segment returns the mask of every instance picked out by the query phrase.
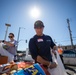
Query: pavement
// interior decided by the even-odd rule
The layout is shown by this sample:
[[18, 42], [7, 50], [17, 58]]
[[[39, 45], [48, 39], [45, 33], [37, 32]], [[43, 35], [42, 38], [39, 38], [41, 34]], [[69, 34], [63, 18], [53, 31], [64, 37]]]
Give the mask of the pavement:
[[65, 65], [65, 68], [68, 75], [76, 75], [76, 66], [71, 66]]

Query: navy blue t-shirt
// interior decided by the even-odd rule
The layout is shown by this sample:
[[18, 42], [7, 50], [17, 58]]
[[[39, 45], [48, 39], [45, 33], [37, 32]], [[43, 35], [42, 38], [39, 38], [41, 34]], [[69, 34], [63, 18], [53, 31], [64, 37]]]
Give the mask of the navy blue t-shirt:
[[30, 39], [29, 44], [29, 50], [31, 54], [32, 58], [36, 60], [36, 59], [38, 55], [42, 57], [44, 59], [48, 61], [52, 61], [52, 55], [51, 57], [50, 49], [54, 47], [55, 46], [54, 42], [53, 42], [51, 37], [46, 35], [40, 36], [35, 35], [34, 37]]

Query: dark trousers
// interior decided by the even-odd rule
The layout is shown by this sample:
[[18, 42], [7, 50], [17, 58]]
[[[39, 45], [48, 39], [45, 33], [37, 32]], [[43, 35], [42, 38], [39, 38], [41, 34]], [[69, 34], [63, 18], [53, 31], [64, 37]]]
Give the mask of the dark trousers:
[[63, 59], [63, 56], [61, 54], [60, 56], [61, 60], [64, 65]]

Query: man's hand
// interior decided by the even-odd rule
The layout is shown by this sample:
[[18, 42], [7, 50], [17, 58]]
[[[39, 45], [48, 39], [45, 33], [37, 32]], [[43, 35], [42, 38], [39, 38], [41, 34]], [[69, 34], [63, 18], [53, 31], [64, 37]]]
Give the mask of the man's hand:
[[52, 62], [49, 68], [52, 69], [57, 67], [57, 64], [54, 62]]
[[54, 50], [52, 50], [52, 53], [56, 54], [56, 51]]
[[55, 47], [54, 45], [53, 50], [57, 50], [58, 49], [56, 45]]

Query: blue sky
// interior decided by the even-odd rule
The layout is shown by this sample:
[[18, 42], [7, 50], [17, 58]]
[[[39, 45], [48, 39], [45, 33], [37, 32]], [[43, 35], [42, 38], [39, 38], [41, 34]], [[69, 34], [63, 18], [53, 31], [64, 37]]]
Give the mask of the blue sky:
[[[6, 28], [5, 23], [10, 23], [11, 25], [10, 29], [9, 27], [8, 33], [11, 32], [13, 32], [15, 35], [15, 39], [17, 39], [19, 27], [23, 27], [26, 29], [21, 29], [20, 34], [20, 38], [19, 36], [20, 41], [22, 38], [23, 40], [19, 42], [19, 46], [18, 49], [21, 50], [25, 50], [28, 45], [28, 43], [26, 44], [24, 40], [28, 39], [27, 40], [29, 43], [29, 40], [35, 33], [33, 26], [35, 21], [38, 20], [38, 19], [43, 21], [45, 26], [44, 30], [44, 34], [50, 35], [54, 41], [54, 38], [57, 43], [58, 46], [58, 44], [65, 45], [70, 45], [71, 43], [70, 44], [70, 39], [69, 34], [68, 27], [66, 19], [69, 18], [70, 20], [70, 24], [72, 32], [73, 38], [74, 36], [73, 41], [75, 45], [76, 43], [76, 0], [0, 0], [0, 39], [4, 39]], [[38, 7], [40, 9], [41, 15], [39, 18], [32, 18], [29, 14], [30, 8], [33, 8], [34, 6]], [[9, 40], [8, 38], [7, 36], [7, 40]]]

